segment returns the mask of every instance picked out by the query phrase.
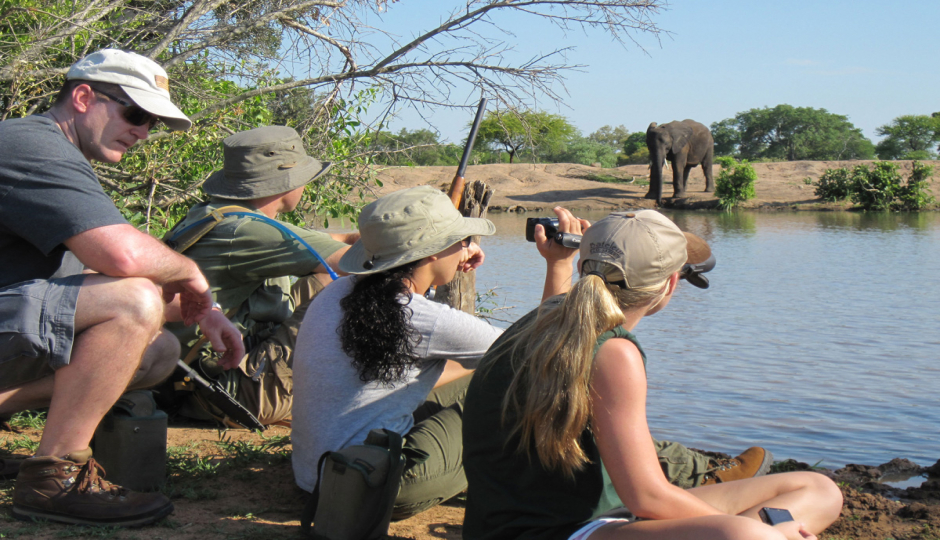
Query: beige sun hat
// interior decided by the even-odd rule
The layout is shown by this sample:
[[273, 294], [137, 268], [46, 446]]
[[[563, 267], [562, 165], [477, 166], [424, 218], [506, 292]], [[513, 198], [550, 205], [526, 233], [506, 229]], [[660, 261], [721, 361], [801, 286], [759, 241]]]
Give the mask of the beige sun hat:
[[[711, 255], [711, 249], [703, 239], [691, 233], [681, 231], [671, 220], [655, 210], [641, 210], [634, 212], [615, 212], [593, 224], [584, 233], [580, 246], [581, 274], [586, 275], [591, 272], [601, 272], [608, 283], [625, 282], [626, 288], [633, 289], [654, 286], [664, 283], [671, 274], [680, 270], [686, 264], [699, 264], [708, 260]], [[607, 263], [599, 265], [589, 261]]]
[[171, 100], [169, 90], [169, 81], [166, 71], [153, 60], [137, 54], [116, 49], [104, 49], [88, 55], [72, 65], [66, 75], [67, 81], [72, 79], [103, 82], [119, 85], [136, 105], [157, 117], [172, 130], [185, 130], [191, 128], [192, 122]]
[[339, 263], [340, 270], [352, 274], [370, 274], [394, 268], [438, 253], [467, 237], [477, 235], [491, 235], [495, 233], [495, 225], [487, 219], [463, 217], [446, 194], [430, 186], [421, 186], [395, 192], [382, 197], [366, 206], [362, 211], [359, 218], [360, 239], [343, 255]]
[[306, 154], [301, 137], [294, 129], [286, 126], [264, 126], [235, 134], [223, 139], [224, 169], [212, 173], [203, 185], [204, 192], [214, 196], [238, 200], [254, 199], [288, 192], [305, 185], [326, 173], [333, 164], [329, 162], [322, 162]]

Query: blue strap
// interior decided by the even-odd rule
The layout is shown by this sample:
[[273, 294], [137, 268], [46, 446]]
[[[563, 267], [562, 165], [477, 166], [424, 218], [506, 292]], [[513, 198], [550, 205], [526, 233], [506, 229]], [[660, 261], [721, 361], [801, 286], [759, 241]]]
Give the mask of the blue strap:
[[[260, 220], [273, 226], [289, 236], [300, 242], [305, 248], [311, 252], [327, 271], [334, 281], [339, 277], [330, 267], [317, 251], [302, 238], [279, 222], [266, 216], [250, 212], [225, 212], [222, 216], [235, 216], [246, 217]], [[215, 219], [211, 215], [190, 225], [182, 229], [173, 235], [169, 240], [174, 240], [180, 237], [183, 233], [192, 228]]]

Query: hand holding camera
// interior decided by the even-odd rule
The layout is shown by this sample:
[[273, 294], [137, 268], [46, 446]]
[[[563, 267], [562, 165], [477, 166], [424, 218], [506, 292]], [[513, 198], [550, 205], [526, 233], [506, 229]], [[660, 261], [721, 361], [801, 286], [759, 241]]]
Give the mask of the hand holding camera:
[[557, 217], [528, 218], [526, 225], [526, 240], [535, 242], [541, 255], [549, 261], [573, 258], [580, 244], [581, 235], [590, 225], [589, 221], [575, 217], [570, 211], [562, 207], [555, 207], [554, 211]]

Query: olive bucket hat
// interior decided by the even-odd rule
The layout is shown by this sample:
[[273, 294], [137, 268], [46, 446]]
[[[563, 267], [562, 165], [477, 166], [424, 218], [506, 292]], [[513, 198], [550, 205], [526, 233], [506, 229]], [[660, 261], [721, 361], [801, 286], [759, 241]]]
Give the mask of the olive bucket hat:
[[324, 163], [306, 154], [301, 137], [293, 128], [282, 126], [266, 126], [234, 134], [223, 140], [224, 164], [222, 170], [214, 172], [203, 184], [204, 191], [210, 195], [228, 199], [240, 200], [253, 199], [289, 192], [310, 182], [326, 173], [333, 164], [328, 162]]
[[491, 221], [481, 218], [466, 218], [457, 211], [449, 197], [431, 186], [420, 186], [399, 191], [386, 195], [364, 207], [358, 221], [361, 238], [340, 258], [339, 266], [342, 271], [352, 274], [370, 274], [394, 268], [438, 253], [467, 237], [477, 235], [491, 235], [495, 233], [495, 226]]

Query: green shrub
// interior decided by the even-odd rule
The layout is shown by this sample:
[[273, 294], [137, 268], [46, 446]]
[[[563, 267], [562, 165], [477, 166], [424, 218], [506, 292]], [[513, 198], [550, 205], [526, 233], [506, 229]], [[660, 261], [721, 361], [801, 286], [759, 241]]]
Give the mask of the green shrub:
[[852, 174], [848, 168], [838, 168], [836, 169], [827, 169], [816, 184], [815, 195], [828, 202], [832, 202], [844, 200], [850, 196], [852, 185]]
[[899, 172], [899, 166], [891, 162], [881, 161], [873, 164], [870, 168], [865, 165], [857, 165], [850, 171], [845, 168], [826, 170], [816, 185], [815, 194], [824, 200], [831, 201], [841, 200], [850, 197], [854, 203], [863, 209], [876, 211], [895, 210], [917, 211], [925, 208], [934, 201], [926, 182], [932, 176], [932, 167], [914, 161], [910, 176], [905, 180]]
[[902, 178], [898, 171], [898, 166], [893, 163], [883, 161], [874, 163], [871, 169], [863, 165], [856, 166], [853, 172], [852, 201], [860, 206], [865, 210], [889, 210], [900, 192]]
[[715, 159], [723, 167], [716, 180], [715, 194], [719, 201], [719, 207], [728, 211], [739, 203], [755, 197], [756, 193], [754, 185], [757, 179], [757, 174], [747, 160], [739, 162], [731, 157], [723, 156]]
[[912, 169], [911, 174], [908, 179], [906, 185], [902, 186], [898, 194], [898, 205], [901, 210], [918, 211], [924, 209], [927, 205], [931, 204], [934, 200], [927, 185], [927, 181], [932, 175], [933, 168], [915, 161], [912, 165]]

